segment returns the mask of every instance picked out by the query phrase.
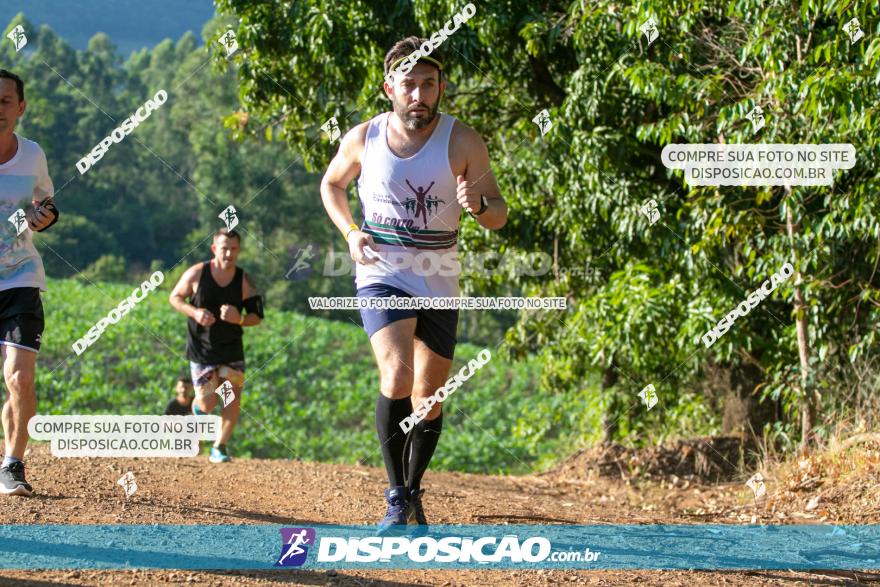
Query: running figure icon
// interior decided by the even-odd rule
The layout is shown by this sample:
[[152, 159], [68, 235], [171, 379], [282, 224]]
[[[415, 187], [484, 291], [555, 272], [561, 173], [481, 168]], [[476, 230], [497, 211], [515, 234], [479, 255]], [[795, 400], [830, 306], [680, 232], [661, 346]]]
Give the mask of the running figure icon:
[[297, 555], [302, 554], [306, 551], [299, 546], [307, 543], [306, 534], [307, 536], [307, 529], [303, 529], [298, 533], [292, 533], [289, 542], [290, 548], [282, 555], [277, 564], [281, 564], [285, 559]]

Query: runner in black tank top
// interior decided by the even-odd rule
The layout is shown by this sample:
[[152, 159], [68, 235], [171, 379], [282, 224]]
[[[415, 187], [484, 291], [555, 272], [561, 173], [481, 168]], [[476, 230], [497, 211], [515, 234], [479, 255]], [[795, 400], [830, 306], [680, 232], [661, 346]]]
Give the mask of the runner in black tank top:
[[214, 255], [211, 260], [193, 265], [181, 277], [168, 299], [174, 308], [188, 317], [186, 355], [190, 362], [191, 375], [196, 396], [192, 404], [192, 412], [197, 415], [211, 413], [220, 398], [222, 425], [210, 456], [211, 462], [228, 462], [230, 458], [226, 450], [226, 445], [238, 420], [240, 409], [240, 395], [244, 381], [245, 361], [242, 335], [244, 326], [253, 326], [261, 322], [263, 315], [262, 300], [245, 272], [235, 264], [240, 250], [240, 236], [232, 230], [220, 229], [215, 233], [211, 249]]
[[[206, 327], [199, 324], [191, 316], [187, 322], [187, 358], [193, 362], [203, 364], [221, 364], [228, 365], [233, 362], [244, 361], [244, 355], [242, 337], [243, 330], [241, 326], [222, 321], [217, 321]], [[191, 297], [190, 302], [194, 307], [207, 309], [215, 316], [220, 316], [222, 305], [227, 304], [234, 306], [240, 313], [243, 308], [242, 286], [243, 270], [237, 266], [233, 280], [224, 287], [220, 287], [211, 275], [210, 261], [205, 261], [202, 266], [201, 274], [195, 295]]]

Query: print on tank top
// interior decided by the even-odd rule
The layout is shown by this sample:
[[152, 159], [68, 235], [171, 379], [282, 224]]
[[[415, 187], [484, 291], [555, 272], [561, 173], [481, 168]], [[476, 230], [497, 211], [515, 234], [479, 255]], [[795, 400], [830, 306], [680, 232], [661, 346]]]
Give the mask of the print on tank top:
[[[423, 146], [411, 156], [402, 159], [392, 152], [387, 143], [387, 126], [390, 113], [383, 113], [371, 120], [367, 132], [358, 187], [358, 193], [364, 215], [363, 231], [371, 236], [380, 248], [380, 258], [392, 259], [393, 267], [386, 264], [356, 265], [356, 282], [358, 287], [373, 283], [383, 283], [397, 287], [413, 295], [432, 296], [458, 296], [458, 275], [460, 271], [456, 258], [461, 208], [456, 198], [457, 182], [451, 170], [448, 155], [449, 143], [455, 118], [441, 112], [439, 123]], [[415, 273], [412, 268], [422, 251], [450, 258], [443, 263], [455, 269], [441, 274], [432, 271]], [[411, 257], [412, 263], [403, 262]]]

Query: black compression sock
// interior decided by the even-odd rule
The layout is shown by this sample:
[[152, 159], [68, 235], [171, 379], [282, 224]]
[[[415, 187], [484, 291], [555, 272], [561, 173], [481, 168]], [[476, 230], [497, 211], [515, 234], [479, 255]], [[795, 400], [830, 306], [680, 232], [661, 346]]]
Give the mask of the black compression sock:
[[404, 464], [403, 453], [407, 435], [402, 430], [398, 424], [412, 413], [412, 409], [410, 397], [394, 400], [380, 394], [377, 400], [375, 418], [377, 433], [389, 482], [391, 487], [405, 485], [403, 469]]
[[442, 429], [443, 412], [434, 420], [424, 420], [416, 424], [411, 431], [410, 450], [408, 466], [408, 486], [410, 490], [419, 490], [421, 480], [428, 466], [437, 446]]

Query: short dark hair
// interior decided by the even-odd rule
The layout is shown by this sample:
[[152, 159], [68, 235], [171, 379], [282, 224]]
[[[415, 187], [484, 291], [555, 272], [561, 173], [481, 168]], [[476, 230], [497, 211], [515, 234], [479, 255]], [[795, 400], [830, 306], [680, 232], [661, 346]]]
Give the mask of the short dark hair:
[[182, 376], [181, 376], [176, 379], [175, 384], [179, 383], [183, 382], [186, 386], [187, 385], [191, 384], [191, 380], [189, 378]]
[[16, 84], [16, 88], [19, 100], [19, 102], [23, 102], [25, 98], [24, 83], [22, 79], [17, 75], [5, 69], [0, 69], [0, 79], [4, 78], [13, 80]]
[[[384, 69], [385, 75], [389, 75], [391, 66], [396, 60], [407, 56], [420, 49], [423, 44], [429, 41], [429, 39], [416, 36], [409, 36], [395, 43], [387, 53], [384, 59]], [[446, 63], [438, 48], [434, 48], [429, 56], [441, 63]], [[435, 64], [430, 61], [420, 59], [419, 62], [428, 64], [437, 67]], [[442, 81], [442, 70], [438, 68], [438, 79]]]
[[212, 239], [216, 240], [215, 239], [219, 236], [225, 236], [229, 238], [233, 238], [238, 240], [240, 245], [241, 241], [241, 237], [240, 234], [233, 230], [230, 230], [224, 227], [220, 227], [214, 232]]

